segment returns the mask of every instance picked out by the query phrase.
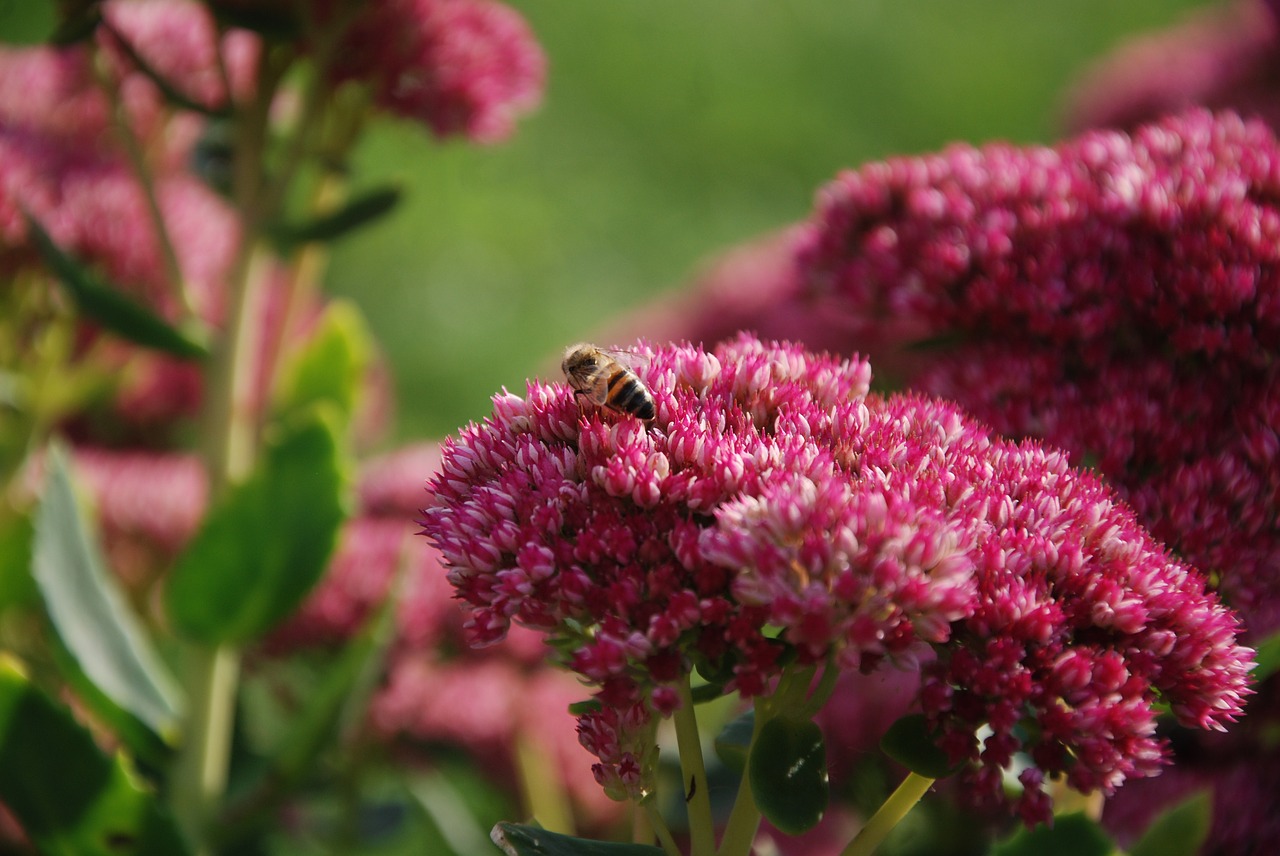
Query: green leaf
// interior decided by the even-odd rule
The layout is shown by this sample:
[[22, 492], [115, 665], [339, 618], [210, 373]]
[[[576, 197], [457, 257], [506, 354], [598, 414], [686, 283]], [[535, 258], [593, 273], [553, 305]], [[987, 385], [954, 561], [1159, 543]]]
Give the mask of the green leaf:
[[20, 609], [37, 606], [39, 602], [39, 593], [31, 574], [31, 561], [34, 537], [34, 529], [31, 520], [24, 514], [0, 518], [0, 614], [11, 607]]
[[88, 683], [119, 709], [132, 715], [162, 738], [171, 738], [177, 734], [181, 702], [175, 682], [104, 565], [100, 550], [77, 502], [66, 455], [59, 445], [51, 446], [46, 457], [47, 474], [43, 497], [36, 516], [32, 563], [32, 572], [61, 644]]
[[349, 200], [343, 207], [333, 212], [299, 224], [278, 224], [270, 230], [272, 238], [279, 244], [287, 247], [310, 242], [328, 242], [344, 236], [381, 218], [391, 212], [399, 203], [403, 194], [399, 187], [389, 186], [374, 189]]
[[741, 774], [745, 769], [750, 751], [756, 718], [754, 709], [750, 709], [726, 724], [714, 740], [714, 748], [717, 756], [725, 766], [733, 772]]
[[473, 765], [455, 764], [450, 768], [426, 770], [413, 776], [406, 784], [408, 791], [452, 853], [472, 855], [492, 852], [485, 834], [485, 828], [476, 816], [476, 811], [468, 802], [467, 785], [474, 791], [484, 787], [486, 783], [476, 781], [478, 772]]
[[772, 719], [764, 724], [752, 746], [748, 762], [748, 774], [753, 796], [762, 813], [780, 830], [789, 835], [801, 834], [817, 824], [825, 812], [830, 797], [823, 735], [818, 725], [809, 719], [791, 719], [784, 716]]
[[171, 762], [177, 742], [178, 725], [174, 725], [163, 731], [159, 731], [135, 714], [118, 704], [95, 684], [59, 639], [55, 639], [50, 646], [50, 653], [58, 674], [73, 691], [77, 700], [100, 723], [110, 729], [114, 738], [120, 741], [137, 760], [159, 770]]
[[102, 21], [101, 8], [101, 0], [64, 0], [61, 11], [63, 15], [62, 20], [49, 40], [52, 45], [63, 47], [86, 41], [91, 38]]
[[996, 845], [992, 850], [992, 856], [1110, 856], [1114, 851], [1114, 845], [1098, 824], [1079, 812], [1055, 816], [1052, 827], [1043, 825], [1030, 830], [1022, 828], [1009, 839]]
[[342, 648], [340, 655], [309, 694], [301, 711], [290, 717], [290, 726], [269, 760], [225, 813], [214, 834], [219, 851], [235, 851], [246, 837], [275, 820], [275, 813], [262, 809], [275, 806], [291, 793], [312, 769], [322, 750], [334, 744], [335, 734], [340, 733], [345, 713], [351, 719], [353, 709], [362, 715], [369, 696], [381, 672], [382, 657], [393, 636], [395, 597], [389, 596], [362, 631]]
[[192, 640], [209, 644], [244, 643], [261, 635], [294, 610], [323, 574], [344, 516], [345, 495], [349, 479], [345, 462], [340, 460], [334, 419], [317, 410], [269, 444], [259, 465], [246, 482], [233, 487], [208, 514], [198, 534], [177, 564], [166, 591], [168, 612], [176, 628]]
[[89, 270], [60, 249], [36, 221], [28, 216], [26, 220], [33, 241], [46, 263], [65, 288], [82, 313], [107, 329], [137, 344], [187, 359], [203, 358], [208, 355], [208, 348], [193, 335], [179, 330], [141, 304], [133, 300], [117, 289], [105, 284]]
[[1259, 642], [1256, 646], [1256, 667], [1252, 674], [1254, 681], [1260, 682], [1280, 670], [1280, 631]]
[[960, 766], [952, 764], [944, 751], [938, 748], [922, 714], [908, 714], [892, 724], [880, 741], [881, 749], [891, 758], [911, 771], [928, 778], [937, 779], [952, 775]]
[[1160, 813], [1139, 842], [1129, 852], [1129, 856], [1194, 856], [1200, 852], [1201, 846], [1207, 839], [1212, 821], [1212, 800], [1208, 791], [1201, 791]]
[[34, 45], [48, 42], [57, 31], [59, 23], [58, 7], [54, 0], [0, 0], [0, 42], [10, 45]]
[[125, 854], [176, 856], [189, 852], [173, 823], [121, 754], [110, 759], [97, 747], [87, 730], [74, 721], [70, 714], [33, 686], [11, 661], [0, 659], [0, 794], [0, 800], [12, 810], [41, 853], [75, 856], [121, 856]]
[[548, 831], [538, 827], [507, 823], [498, 823], [491, 832], [491, 839], [509, 856], [664, 856], [664, 851], [655, 846], [631, 843], [604, 842], [578, 838]]
[[372, 339], [358, 309], [348, 301], [336, 300], [329, 304], [315, 330], [304, 347], [295, 353], [284, 368], [279, 407], [282, 412], [298, 411], [323, 402], [331, 403], [340, 413], [344, 421], [348, 421], [355, 409], [372, 350]]

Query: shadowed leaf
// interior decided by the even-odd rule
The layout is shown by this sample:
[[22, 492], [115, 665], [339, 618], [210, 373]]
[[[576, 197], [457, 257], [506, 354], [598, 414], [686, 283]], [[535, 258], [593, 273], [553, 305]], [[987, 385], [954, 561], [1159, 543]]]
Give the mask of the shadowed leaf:
[[63, 285], [82, 313], [105, 328], [137, 344], [187, 359], [201, 358], [208, 355], [208, 348], [194, 337], [175, 328], [162, 318], [118, 290], [103, 283], [90, 271], [58, 247], [34, 219], [26, 217], [32, 239], [44, 260]]
[[69, 712], [32, 685], [11, 662], [0, 660], [0, 797], [42, 853], [74, 856], [181, 856], [189, 851], [171, 820], [120, 752], [114, 758], [104, 755], [86, 729], [73, 720]]

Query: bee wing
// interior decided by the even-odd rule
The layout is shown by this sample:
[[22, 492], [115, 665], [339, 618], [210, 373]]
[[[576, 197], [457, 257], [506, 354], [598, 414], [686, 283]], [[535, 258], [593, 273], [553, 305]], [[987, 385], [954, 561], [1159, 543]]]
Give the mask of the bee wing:
[[607, 354], [625, 367], [634, 371], [647, 365], [651, 360], [650, 356], [639, 352], [609, 348], [599, 348], [597, 349]]

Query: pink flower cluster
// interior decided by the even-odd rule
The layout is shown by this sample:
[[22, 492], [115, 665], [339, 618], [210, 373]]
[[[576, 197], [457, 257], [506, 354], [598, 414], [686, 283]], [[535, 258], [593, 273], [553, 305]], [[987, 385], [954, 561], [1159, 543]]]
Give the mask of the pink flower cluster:
[[1165, 30], [1146, 34], [1123, 44], [1089, 68], [1069, 91], [1065, 110], [1067, 127], [1077, 130], [1108, 126], [1128, 128], [1198, 105], [1215, 109], [1229, 109], [1265, 120], [1273, 129], [1280, 129], [1280, 98], [1274, 82], [1280, 69], [1280, 28], [1277, 24], [1279, 6], [1272, 0], [1234, 0], [1191, 10], [1184, 20]]
[[908, 380], [914, 386], [955, 400], [1005, 434], [1043, 438], [1090, 463], [1115, 482], [1154, 535], [1221, 581], [1220, 589], [1257, 635], [1280, 627], [1280, 284], [1280, 146], [1266, 126], [1230, 115], [1195, 111], [1126, 133], [1094, 131], [1052, 148], [954, 146], [937, 155], [875, 163], [843, 174], [821, 191], [816, 212], [796, 251], [805, 292], [830, 296], [869, 325], [883, 319], [935, 343]]
[[953, 756], [980, 764], [974, 780], [992, 800], [1001, 798], [999, 776], [1019, 750], [1032, 754], [1022, 811], [1030, 820], [1047, 817], [1039, 776], [1065, 773], [1081, 788], [1111, 790], [1128, 776], [1153, 774], [1163, 757], [1151, 707], [1161, 698], [1188, 724], [1216, 728], [1238, 716], [1252, 656], [1235, 642], [1236, 618], [1204, 590], [1204, 580], [1165, 553], [1094, 476], [1071, 470], [1060, 453], [1000, 440], [948, 404], [915, 396], [871, 397], [869, 366], [743, 336], [710, 352], [684, 345], [640, 350], [635, 358], [658, 407], [653, 423], [581, 406], [563, 384], [530, 383], [527, 396], [498, 395], [492, 416], [447, 442], [423, 518], [424, 531], [442, 553], [458, 595], [468, 606], [471, 637], [478, 645], [500, 640], [514, 622], [543, 631], [571, 668], [597, 688], [598, 708], [580, 718], [580, 738], [599, 759], [595, 776], [613, 796], [640, 796], [650, 788], [650, 741], [654, 719], [678, 706], [674, 685], [694, 670], [748, 696], [766, 693], [787, 662], [822, 663], [868, 672], [886, 660], [909, 662], [933, 650], [923, 687], [924, 707]]
[[1122, 847], [1131, 848], [1160, 813], [1199, 792], [1209, 790], [1213, 797], [1213, 823], [1201, 853], [1247, 856], [1280, 852], [1280, 814], [1276, 810], [1276, 795], [1280, 793], [1280, 747], [1275, 738], [1280, 720], [1280, 682], [1273, 679], [1261, 683], [1249, 704], [1248, 715], [1227, 733], [1173, 735], [1174, 765], [1157, 779], [1132, 781], [1107, 801], [1102, 820]]
[[335, 70], [338, 79], [356, 78], [373, 82], [376, 103], [393, 114], [422, 121], [441, 137], [460, 135], [477, 142], [492, 142], [508, 137], [517, 118], [532, 110], [540, 102], [545, 72], [545, 57], [524, 20], [514, 9], [492, 0], [376, 0], [359, 16], [344, 38]]
[[[201, 315], [215, 322], [222, 314], [221, 289], [239, 239], [238, 223], [228, 206], [183, 167], [200, 125], [189, 113], [171, 118], [157, 87], [127, 60], [112, 53], [103, 82], [94, 81], [92, 44], [62, 48], [37, 48], [0, 51], [0, 273], [9, 274], [35, 261], [23, 218], [24, 211], [39, 221], [61, 247], [85, 262], [98, 266], [107, 277], [163, 311], [174, 311], [173, 288], [145, 194], [119, 135], [133, 134], [152, 175], [158, 207], [166, 223], [180, 270]], [[103, 12], [113, 29], [99, 31], [99, 42], [118, 46], [122, 40], [137, 40], [134, 53], [160, 69], [172, 65], [172, 37], [144, 38], [154, 25], [162, 25], [161, 33], [192, 32], [213, 41], [214, 31], [206, 9], [197, 3], [168, 0], [137, 5], [108, 3]], [[197, 69], [186, 65], [181, 68], [204, 81], [213, 71], [206, 64]], [[114, 105], [106, 90], [113, 89], [120, 105]], [[120, 114], [123, 125], [113, 125], [112, 114]]]

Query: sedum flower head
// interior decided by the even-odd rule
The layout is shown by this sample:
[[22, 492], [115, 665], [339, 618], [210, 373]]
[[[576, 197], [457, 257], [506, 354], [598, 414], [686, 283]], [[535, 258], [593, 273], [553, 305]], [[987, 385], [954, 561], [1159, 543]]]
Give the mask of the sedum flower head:
[[513, 9], [492, 0], [376, 0], [360, 15], [344, 37], [336, 72], [337, 78], [371, 80], [377, 105], [395, 114], [421, 121], [440, 137], [459, 135], [477, 142], [495, 142], [509, 135], [517, 118], [533, 109], [540, 102], [545, 72], [545, 57], [523, 17]]
[[[1027, 750], [1039, 775], [1068, 772], [1079, 787], [1110, 790], [1127, 776], [1153, 774], [1163, 757], [1151, 705], [1165, 699], [1184, 722], [1216, 728], [1239, 714], [1251, 655], [1235, 643], [1236, 621], [1189, 569], [1173, 560], [1094, 477], [1071, 469], [1061, 453], [1001, 440], [948, 404], [918, 396], [869, 396], [870, 366], [743, 336], [708, 352], [688, 345], [638, 350], [634, 360], [657, 405], [652, 423], [579, 403], [565, 385], [530, 382], [526, 396], [497, 395], [493, 415], [446, 442], [422, 522], [468, 612], [467, 629], [477, 645], [498, 641], [514, 623], [543, 631], [569, 667], [596, 687], [598, 707], [580, 717], [580, 739], [599, 759], [595, 777], [615, 796], [640, 796], [650, 788], [655, 718], [679, 706], [674, 686], [694, 670], [746, 696], [764, 695], [788, 664], [828, 663], [868, 672], [885, 661], [927, 661], [922, 702], [949, 752], [978, 764], [977, 783], [994, 799], [1016, 751]], [[1035, 776], [1027, 776], [1026, 814], [1039, 820], [1048, 806]]]
[[1004, 434], [1041, 438], [1089, 461], [1116, 484], [1154, 534], [1202, 569], [1221, 577], [1220, 590], [1259, 636], [1280, 627], [1280, 261], [1280, 147], [1266, 125], [1199, 109], [1126, 133], [1094, 130], [1052, 148], [1009, 146], [953, 147], [931, 156], [894, 159], [842, 174], [824, 189], [797, 255], [804, 292], [831, 297], [870, 325], [883, 318], [939, 345], [916, 360], [911, 385], [956, 401]]

